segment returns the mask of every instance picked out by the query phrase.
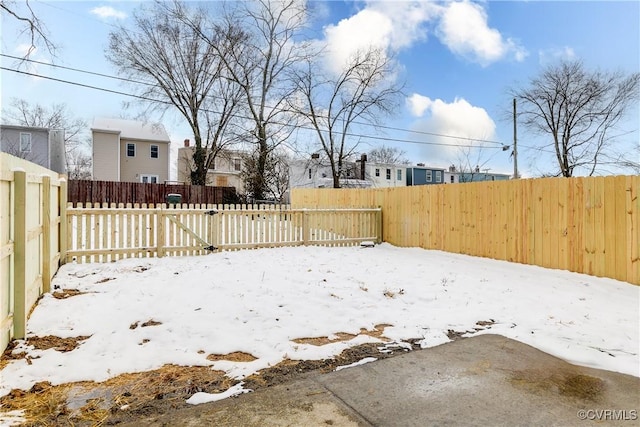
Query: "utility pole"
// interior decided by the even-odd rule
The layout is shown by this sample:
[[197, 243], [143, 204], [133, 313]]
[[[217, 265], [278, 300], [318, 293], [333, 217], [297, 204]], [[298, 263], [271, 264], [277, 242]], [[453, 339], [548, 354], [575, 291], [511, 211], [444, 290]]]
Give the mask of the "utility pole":
[[516, 97], [513, 100], [513, 147], [514, 169], [514, 175], [513, 179], [518, 179], [517, 153], [517, 134], [516, 111]]

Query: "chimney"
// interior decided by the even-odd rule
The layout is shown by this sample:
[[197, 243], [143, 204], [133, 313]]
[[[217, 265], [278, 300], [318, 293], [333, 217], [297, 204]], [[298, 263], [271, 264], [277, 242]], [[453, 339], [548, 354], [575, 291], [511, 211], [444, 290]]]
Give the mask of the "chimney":
[[184, 147], [189, 147], [190, 145], [190, 141], [189, 139], [185, 139], [184, 142]]
[[365, 154], [361, 154], [361, 156], [360, 161], [361, 159], [360, 166], [360, 178], [361, 180], [365, 180], [365, 173], [366, 169], [367, 155]]

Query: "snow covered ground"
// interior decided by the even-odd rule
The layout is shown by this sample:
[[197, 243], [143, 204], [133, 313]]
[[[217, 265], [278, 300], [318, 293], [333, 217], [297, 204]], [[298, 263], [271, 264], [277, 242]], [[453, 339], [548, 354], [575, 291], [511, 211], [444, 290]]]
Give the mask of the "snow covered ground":
[[[472, 331], [478, 321], [495, 321], [491, 327], [477, 333], [503, 334], [573, 363], [640, 376], [640, 287], [615, 280], [436, 251], [399, 248], [384, 244], [371, 248], [353, 247], [297, 247], [225, 252], [197, 257], [125, 260], [106, 264], [67, 264], [60, 269], [52, 285], [86, 292], [61, 300], [45, 294], [28, 321], [29, 336], [88, 337], [74, 351], [38, 350], [20, 344], [15, 352], [27, 350], [31, 360], [12, 360], [0, 373], [0, 397], [14, 388], [28, 389], [39, 380], [55, 384], [86, 380], [102, 381], [123, 373], [156, 369], [165, 364], [210, 365], [238, 379], [286, 359], [327, 359], [350, 346], [379, 340], [362, 334], [352, 340], [319, 346], [293, 342], [297, 338], [331, 336], [340, 332], [358, 334], [361, 328], [373, 329], [375, 325], [386, 324], [385, 336], [398, 342], [419, 337], [424, 348], [448, 342], [447, 330]], [[249, 353], [258, 359], [250, 362], [208, 361], [206, 355], [236, 352]], [[197, 396], [196, 401], [207, 401], [206, 397]], [[152, 319], [152, 326], [140, 326]]]

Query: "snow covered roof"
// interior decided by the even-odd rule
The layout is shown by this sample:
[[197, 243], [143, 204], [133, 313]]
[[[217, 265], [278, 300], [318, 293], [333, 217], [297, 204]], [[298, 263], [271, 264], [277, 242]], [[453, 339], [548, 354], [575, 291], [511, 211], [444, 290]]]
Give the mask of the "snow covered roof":
[[92, 131], [100, 131], [112, 133], [119, 133], [121, 138], [141, 140], [146, 140], [170, 143], [170, 138], [163, 125], [159, 123], [153, 123], [122, 119], [104, 118], [95, 118], [92, 127]]

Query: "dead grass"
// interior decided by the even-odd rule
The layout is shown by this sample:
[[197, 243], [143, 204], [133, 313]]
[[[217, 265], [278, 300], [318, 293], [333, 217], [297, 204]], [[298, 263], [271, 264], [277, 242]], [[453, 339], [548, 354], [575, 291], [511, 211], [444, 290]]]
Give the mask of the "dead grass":
[[220, 361], [222, 360], [236, 362], [252, 362], [258, 359], [252, 355], [248, 353], [242, 352], [234, 352], [227, 354], [211, 354], [207, 356], [207, 360], [214, 361]]
[[335, 338], [323, 337], [309, 337], [293, 339], [292, 341], [299, 344], [310, 344], [316, 346], [320, 346], [337, 342], [349, 341], [359, 335], [367, 335], [385, 341], [389, 341], [383, 334], [386, 327], [393, 326], [388, 324], [378, 324], [380, 325], [375, 325], [373, 330], [368, 330], [364, 328], [360, 328], [360, 333], [357, 335], [341, 332], [335, 333]]
[[225, 391], [238, 382], [225, 376], [224, 372], [213, 370], [209, 367], [187, 367], [172, 365], [166, 365], [159, 369], [142, 373], [124, 374], [101, 383], [81, 382], [53, 386], [45, 382], [36, 384], [28, 391], [14, 390], [8, 395], [0, 398], [0, 404], [5, 411], [24, 410], [28, 425], [46, 426], [51, 425], [100, 426], [106, 423], [129, 421], [147, 413], [156, 413], [171, 407], [186, 406], [185, 400], [193, 394], [200, 391], [219, 393]]
[[57, 299], [65, 299], [74, 296], [84, 294], [87, 292], [83, 292], [76, 289], [60, 289], [52, 293], [52, 296]]

